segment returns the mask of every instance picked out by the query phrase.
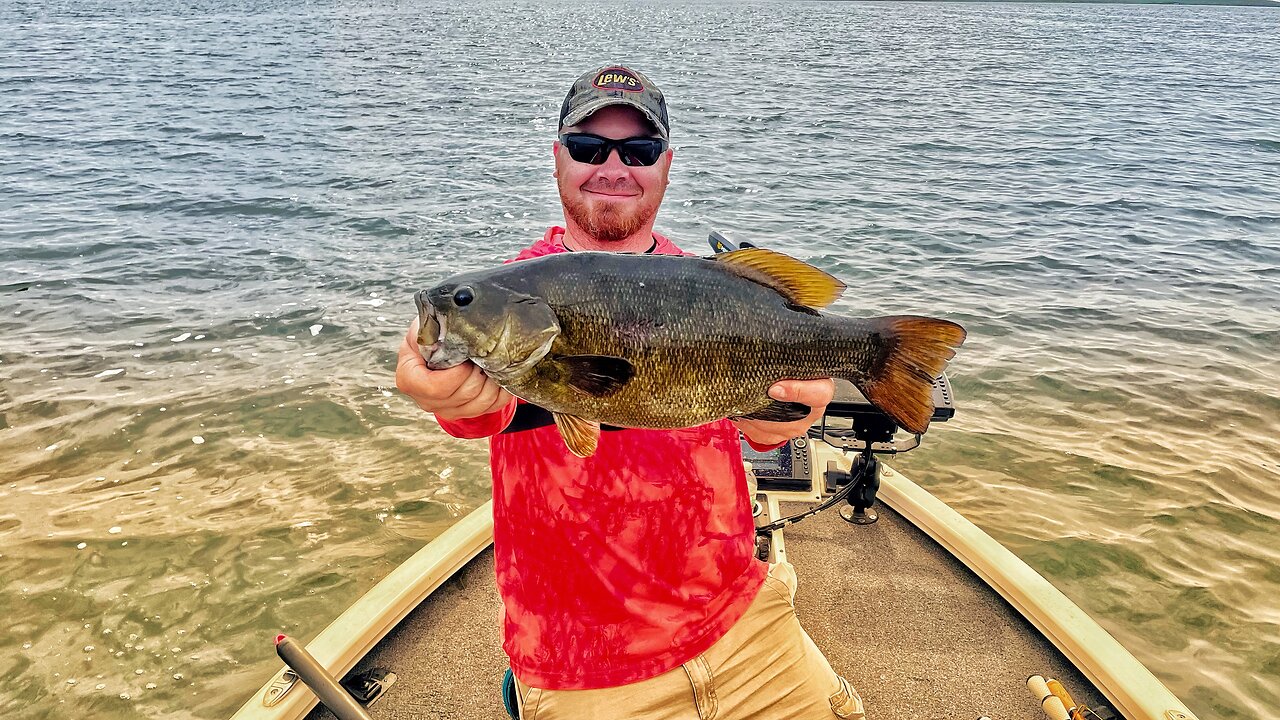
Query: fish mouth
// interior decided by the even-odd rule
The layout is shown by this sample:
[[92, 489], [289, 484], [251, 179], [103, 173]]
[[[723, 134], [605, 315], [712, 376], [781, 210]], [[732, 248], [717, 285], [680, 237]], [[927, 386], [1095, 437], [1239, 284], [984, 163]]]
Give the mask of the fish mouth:
[[439, 342], [444, 333], [443, 319], [438, 316], [430, 302], [427, 291], [421, 291], [415, 294], [415, 303], [417, 307], [419, 320], [419, 331], [417, 337], [417, 343], [424, 356], [428, 355], [427, 348], [433, 349]]
[[417, 338], [418, 349], [430, 370], [444, 370], [461, 364], [469, 359], [465, 347], [453, 341], [447, 332], [448, 324], [447, 316], [437, 312], [428, 296], [428, 291], [421, 291], [414, 296], [418, 311], [420, 327]]

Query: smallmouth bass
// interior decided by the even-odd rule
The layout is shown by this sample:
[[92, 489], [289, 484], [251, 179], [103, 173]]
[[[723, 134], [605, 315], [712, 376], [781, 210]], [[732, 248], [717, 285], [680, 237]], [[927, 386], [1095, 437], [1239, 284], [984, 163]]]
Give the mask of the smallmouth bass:
[[730, 416], [787, 422], [808, 416], [808, 406], [772, 400], [766, 392], [776, 380], [836, 377], [849, 379], [865, 397], [910, 432], [924, 433], [933, 412], [932, 384], [965, 338], [965, 330], [951, 321], [910, 315], [855, 319], [819, 312], [839, 297], [845, 286], [829, 274], [788, 256], [761, 248], [748, 248], [708, 257], [582, 252], [560, 253], [455, 276], [415, 295], [420, 320], [419, 347], [430, 369], [443, 369], [470, 360], [512, 394], [551, 412], [570, 452], [589, 457], [597, 446], [601, 423], [634, 428], [685, 428]]

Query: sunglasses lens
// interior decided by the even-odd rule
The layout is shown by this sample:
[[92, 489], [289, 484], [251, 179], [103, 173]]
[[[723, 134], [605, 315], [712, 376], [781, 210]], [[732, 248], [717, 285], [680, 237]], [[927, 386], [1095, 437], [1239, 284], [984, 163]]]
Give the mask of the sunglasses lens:
[[632, 139], [619, 144], [620, 157], [625, 165], [632, 166], [652, 166], [658, 159], [664, 150], [664, 144], [661, 140], [651, 139]]
[[568, 151], [571, 158], [577, 162], [589, 164], [604, 164], [609, 148], [607, 142], [601, 138], [584, 135], [567, 135], [562, 138], [562, 143]]
[[666, 143], [660, 139], [642, 138], [634, 138], [623, 141], [611, 140], [588, 134], [568, 134], [561, 137], [561, 141], [574, 161], [581, 163], [598, 165], [605, 163], [609, 154], [616, 146], [622, 162], [628, 166], [652, 166], [666, 149]]

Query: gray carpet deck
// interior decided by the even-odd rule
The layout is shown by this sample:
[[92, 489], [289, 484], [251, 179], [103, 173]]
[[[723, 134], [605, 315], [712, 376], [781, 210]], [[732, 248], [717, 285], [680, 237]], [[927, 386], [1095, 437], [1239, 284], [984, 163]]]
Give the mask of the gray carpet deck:
[[[1076, 698], [1097, 705], [1103, 698], [1032, 627], [962, 565], [905, 520], [881, 505], [881, 521], [863, 528], [847, 524], [830, 510], [785, 530], [788, 556], [800, 576], [797, 604], [802, 623], [838, 671], [861, 691], [871, 720], [969, 719], [985, 714], [996, 720], [1038, 720], [1044, 717], [1022, 683], [1033, 673], [1060, 678]], [[505, 720], [498, 685], [507, 664], [499, 644], [497, 619], [500, 605], [494, 585], [492, 551], [486, 550], [412, 613], [357, 666], [356, 672], [378, 666], [397, 673], [397, 683], [369, 709], [377, 720]], [[308, 717], [329, 719], [334, 716], [319, 708]]]
[[[1007, 603], [935, 542], [883, 504], [877, 504], [880, 520], [871, 526], [853, 526], [831, 510], [805, 520], [785, 530], [786, 551], [798, 574], [797, 608], [802, 624], [832, 663], [862, 693], [869, 719], [915, 720], [972, 719], [985, 714], [996, 720], [1041, 720], [1045, 717], [1026, 689], [1025, 680], [1032, 673], [1060, 679], [1075, 699], [1096, 707], [1105, 699], [1065, 658]], [[799, 512], [804, 506], [783, 505], [783, 515]]]

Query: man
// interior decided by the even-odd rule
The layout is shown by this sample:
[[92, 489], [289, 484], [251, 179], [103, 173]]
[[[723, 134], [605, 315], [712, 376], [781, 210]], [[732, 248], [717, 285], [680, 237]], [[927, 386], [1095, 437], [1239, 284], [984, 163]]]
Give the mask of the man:
[[[435, 414], [445, 432], [464, 438], [491, 437], [497, 585], [503, 600], [503, 642], [517, 680], [524, 720], [576, 718], [862, 718], [861, 699], [830, 666], [798, 624], [793, 605], [796, 578], [789, 564], [768, 566], [754, 558], [754, 527], [741, 459], [740, 431], [755, 448], [768, 449], [807, 432], [834, 396], [831, 380], [781, 381], [769, 389], [772, 397], [813, 407], [807, 419], [786, 423], [725, 419], [699, 427], [674, 430], [625, 429], [604, 433], [592, 458], [570, 455], [554, 425], [512, 424], [519, 403], [471, 363], [440, 371], [428, 371], [416, 346], [416, 321], [400, 350], [396, 384], [422, 408]], [[652, 231], [673, 158], [665, 100], [660, 90], [639, 71], [609, 65], [581, 76], [572, 86], [561, 108], [558, 140], [553, 143], [555, 174], [566, 221], [517, 256], [516, 261], [557, 252], [589, 251], [683, 254], [670, 240]]]

